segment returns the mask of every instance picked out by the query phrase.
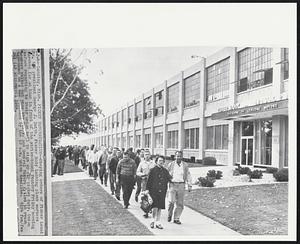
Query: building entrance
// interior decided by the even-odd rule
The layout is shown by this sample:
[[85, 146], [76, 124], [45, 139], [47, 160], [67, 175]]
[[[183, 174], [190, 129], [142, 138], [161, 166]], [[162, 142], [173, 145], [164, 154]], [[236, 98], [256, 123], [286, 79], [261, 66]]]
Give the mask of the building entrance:
[[253, 165], [253, 160], [254, 156], [253, 152], [254, 144], [254, 126], [253, 122], [247, 122], [242, 122], [242, 126], [241, 146], [241, 164], [244, 165]]
[[253, 165], [253, 137], [242, 137], [242, 146], [241, 153], [242, 157], [241, 164], [244, 165]]

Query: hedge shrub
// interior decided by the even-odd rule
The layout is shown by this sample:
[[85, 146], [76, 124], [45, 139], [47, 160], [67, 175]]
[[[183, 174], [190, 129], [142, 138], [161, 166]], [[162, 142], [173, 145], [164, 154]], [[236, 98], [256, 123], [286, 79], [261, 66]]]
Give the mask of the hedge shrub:
[[242, 167], [238, 166], [237, 170], [238, 170], [240, 174], [247, 174], [252, 170], [248, 167]]
[[276, 180], [276, 181], [280, 182], [284, 182], [288, 181], [288, 169], [284, 168], [278, 171], [279, 172], [274, 172], [273, 175]]
[[266, 169], [266, 173], [270, 173], [274, 174], [274, 173], [278, 172], [278, 168], [273, 167], [269, 167], [267, 168]]
[[216, 165], [216, 158], [212, 157], [204, 157], [202, 161], [203, 163], [203, 165]]
[[252, 170], [248, 171], [247, 175], [251, 178], [249, 179], [261, 179], [263, 175], [262, 171], [260, 170], [255, 170], [251, 171]]
[[209, 170], [207, 174], [208, 177], [211, 177], [216, 179], [220, 179], [222, 176], [222, 171]]
[[210, 177], [206, 176], [207, 177], [199, 177], [198, 179], [198, 183], [200, 186], [207, 187], [212, 187], [214, 186], [215, 178]]

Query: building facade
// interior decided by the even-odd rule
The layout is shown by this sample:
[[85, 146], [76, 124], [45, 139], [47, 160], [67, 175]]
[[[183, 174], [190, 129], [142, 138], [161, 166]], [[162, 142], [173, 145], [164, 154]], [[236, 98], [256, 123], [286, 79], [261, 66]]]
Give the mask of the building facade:
[[240, 164], [246, 166], [275, 167], [279, 168], [288, 167], [288, 83], [289, 77], [288, 48], [245, 48], [229, 47], [223, 49], [181, 72], [121, 107], [112, 114], [98, 122], [98, 131], [84, 143], [91, 144], [113, 146], [124, 148], [149, 148], [152, 154], [161, 154], [167, 156], [173, 156], [176, 150], [182, 150], [184, 158], [196, 161], [209, 156], [214, 156], [219, 164], [230, 165]]

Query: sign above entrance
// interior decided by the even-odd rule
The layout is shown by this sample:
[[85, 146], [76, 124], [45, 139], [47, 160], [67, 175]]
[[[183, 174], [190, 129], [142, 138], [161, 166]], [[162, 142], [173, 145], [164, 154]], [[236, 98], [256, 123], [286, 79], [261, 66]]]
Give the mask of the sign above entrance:
[[225, 111], [220, 112], [212, 114], [212, 120], [223, 119], [227, 119], [233, 117], [237, 117], [245, 115], [252, 114], [269, 111], [276, 110], [284, 108], [288, 108], [288, 99], [284, 99], [286, 100], [277, 101], [269, 103], [262, 104], [251, 106]]

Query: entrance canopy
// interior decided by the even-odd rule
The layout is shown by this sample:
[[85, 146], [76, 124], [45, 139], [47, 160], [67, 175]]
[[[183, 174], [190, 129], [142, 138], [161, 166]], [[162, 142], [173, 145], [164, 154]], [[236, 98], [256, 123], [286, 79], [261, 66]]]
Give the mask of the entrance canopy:
[[241, 120], [254, 118], [258, 118], [271, 117], [274, 115], [287, 115], [288, 113], [288, 99], [277, 101], [276, 101], [268, 103], [260, 104], [252, 106], [249, 106], [241, 108], [224, 111], [215, 113], [211, 116], [212, 120], [216, 120], [220, 119], [225, 120]]

